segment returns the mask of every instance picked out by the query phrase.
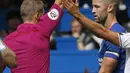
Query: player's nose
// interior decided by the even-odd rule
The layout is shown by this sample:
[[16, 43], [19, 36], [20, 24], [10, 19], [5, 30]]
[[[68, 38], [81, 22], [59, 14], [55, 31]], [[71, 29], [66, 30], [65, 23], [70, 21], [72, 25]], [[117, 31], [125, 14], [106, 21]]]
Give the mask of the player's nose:
[[93, 6], [92, 11], [92, 13], [95, 14], [96, 12], [96, 10]]

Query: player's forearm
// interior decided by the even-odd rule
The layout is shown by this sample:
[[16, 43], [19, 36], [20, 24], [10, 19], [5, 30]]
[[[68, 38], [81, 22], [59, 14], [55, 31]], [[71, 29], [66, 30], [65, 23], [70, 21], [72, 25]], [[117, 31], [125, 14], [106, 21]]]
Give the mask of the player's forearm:
[[[106, 32], [106, 28], [105, 30], [104, 27], [99, 26], [96, 24], [92, 22], [86, 17], [82, 14], [80, 13], [78, 13], [74, 15], [79, 22], [88, 29], [92, 31], [94, 33], [95, 33], [96, 36], [100, 37], [101, 33], [102, 32]], [[96, 31], [101, 31], [99, 32]], [[95, 25], [92, 25], [93, 24]]]
[[10, 68], [16, 68], [17, 66], [17, 59], [15, 53], [13, 51], [6, 47], [6, 49], [1, 52], [1, 55], [2, 59], [6, 65]]
[[7, 66], [11, 68], [13, 68], [17, 67], [17, 61], [16, 54], [11, 50], [0, 40], [1, 45], [4, 45], [5, 47], [5, 49], [0, 51], [0, 52], [2, 59]]
[[119, 41], [117, 33], [111, 31], [102, 26], [102, 25], [95, 22], [86, 17], [82, 14], [80, 12], [73, 15], [84, 27], [85, 27], [93, 33], [98, 37], [102, 38], [111, 42], [117, 45], [119, 45]]

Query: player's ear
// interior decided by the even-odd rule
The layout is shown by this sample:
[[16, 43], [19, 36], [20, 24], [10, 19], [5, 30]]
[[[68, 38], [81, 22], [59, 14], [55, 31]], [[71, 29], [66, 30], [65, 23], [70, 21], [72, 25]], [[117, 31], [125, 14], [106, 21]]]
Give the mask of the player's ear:
[[40, 13], [38, 11], [34, 16], [34, 18], [38, 20], [40, 16]]
[[114, 4], [110, 4], [108, 7], [107, 12], [110, 13], [114, 11]]

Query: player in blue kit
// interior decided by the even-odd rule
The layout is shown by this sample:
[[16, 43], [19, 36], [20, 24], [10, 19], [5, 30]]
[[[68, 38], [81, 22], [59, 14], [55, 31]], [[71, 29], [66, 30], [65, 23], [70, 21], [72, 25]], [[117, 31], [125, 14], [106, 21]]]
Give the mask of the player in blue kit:
[[[126, 54], [125, 49], [121, 49], [121, 48], [115, 45], [110, 43], [110, 42], [103, 40], [99, 53], [99, 63], [101, 67], [100, 68], [99, 73], [124, 73], [125, 63]], [[118, 2], [118, 0], [94, 0], [92, 1], [93, 9], [94, 18], [95, 22], [96, 22], [105, 26], [107, 28], [105, 29], [111, 30], [117, 32], [126, 32], [126, 30], [117, 22], [116, 18], [115, 14], [116, 16], [116, 9]], [[74, 16], [81, 24], [83, 24], [87, 25], [84, 20], [87, 20], [84, 16], [79, 13], [81, 12], [78, 12], [78, 7], [75, 7], [79, 4], [77, 3], [79, 2], [75, 3], [71, 0], [63, 0], [64, 5], [67, 10], [68, 10], [70, 14]], [[89, 28], [89, 30], [95, 30], [92, 32], [94, 32], [97, 30], [93, 28]], [[90, 23], [88, 22], [90, 21], [86, 22], [86, 23]], [[101, 31], [100, 34], [102, 33]]]
[[[111, 69], [110, 73], [124, 73], [125, 63], [126, 56], [126, 52], [125, 49], [121, 49], [121, 48], [105, 40], [103, 40], [101, 46], [99, 53], [99, 57], [98, 60], [101, 67], [100, 71], [101, 70], [104, 70], [104, 67], [106, 71], [106, 69], [106, 68]], [[126, 32], [126, 31], [118, 22], [114, 24], [113, 25], [110, 29], [111, 30], [117, 32]], [[108, 72], [104, 72], [106, 73]]]
[[[105, 40], [103, 40], [99, 51], [99, 56], [98, 60], [100, 68], [99, 71], [99, 73], [124, 73], [125, 63], [126, 54], [125, 49], [118, 49], [121, 48]], [[117, 32], [126, 32], [125, 28], [124, 28], [117, 22], [116, 17], [116, 6], [117, 0], [92, 0], [93, 9], [92, 11], [94, 15], [94, 18], [95, 22], [99, 23], [106, 27], [107, 29]]]

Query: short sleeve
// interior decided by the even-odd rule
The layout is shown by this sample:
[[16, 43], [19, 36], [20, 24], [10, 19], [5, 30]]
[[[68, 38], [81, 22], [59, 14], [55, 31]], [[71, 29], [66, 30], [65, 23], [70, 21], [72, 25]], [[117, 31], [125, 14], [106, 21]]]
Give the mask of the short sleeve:
[[120, 33], [118, 34], [120, 45], [120, 47], [125, 48], [130, 48], [130, 33]]
[[108, 42], [107, 43], [107, 48], [105, 53], [104, 56], [107, 57], [114, 58], [112, 59], [118, 60], [120, 55], [121, 49], [121, 48], [115, 45]]

